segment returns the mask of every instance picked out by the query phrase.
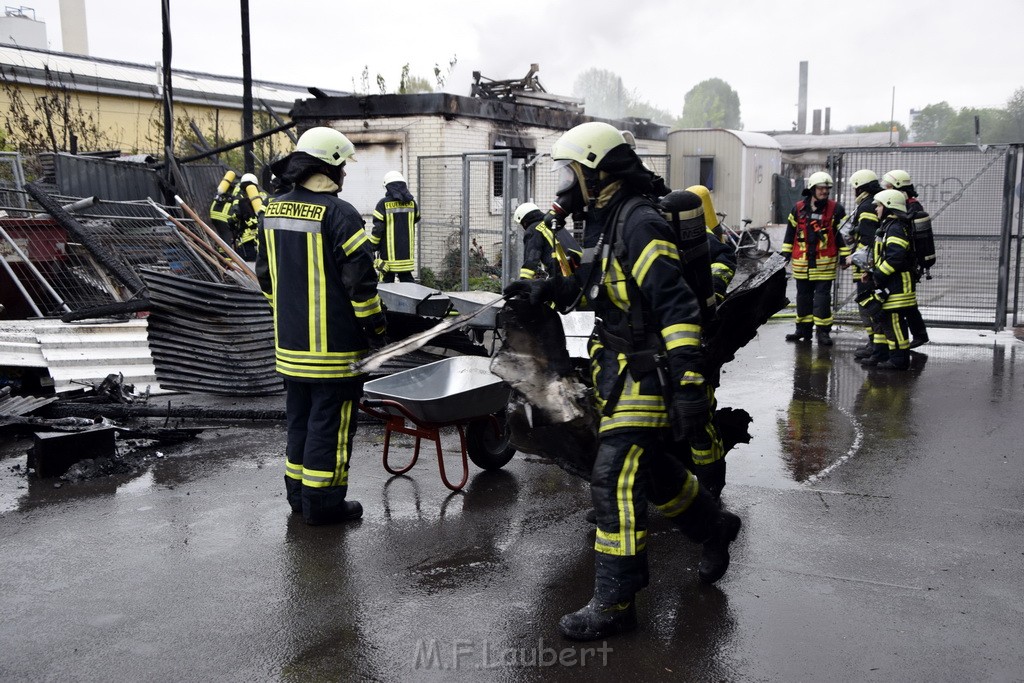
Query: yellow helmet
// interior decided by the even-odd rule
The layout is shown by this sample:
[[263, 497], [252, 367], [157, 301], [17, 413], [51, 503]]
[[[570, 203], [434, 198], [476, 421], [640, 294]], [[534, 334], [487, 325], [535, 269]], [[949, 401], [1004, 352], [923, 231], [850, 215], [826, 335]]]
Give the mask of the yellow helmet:
[[897, 210], [905, 213], [907, 210], [906, 196], [903, 192], [893, 189], [888, 189], [875, 194], [873, 198], [875, 203], [890, 209]]
[[595, 169], [612, 149], [628, 143], [621, 132], [612, 125], [601, 122], [589, 122], [578, 125], [566, 132], [555, 141], [551, 154], [553, 161], [575, 161], [588, 168]]
[[719, 222], [708, 187], [701, 185], [693, 185], [685, 189], [695, 194], [701, 198], [703, 208], [705, 224], [706, 228], [713, 228], [717, 226]]
[[909, 173], [904, 170], [892, 170], [883, 175], [882, 181], [887, 184], [896, 189], [902, 189], [902, 188], [913, 184]]
[[807, 189], [812, 189], [820, 185], [824, 185], [830, 188], [833, 186], [833, 179], [828, 173], [821, 171], [813, 173], [808, 179], [807, 184]]
[[295, 147], [295, 152], [303, 152], [320, 160], [331, 166], [339, 166], [347, 161], [356, 162], [354, 155], [355, 151], [354, 146], [348, 138], [338, 130], [327, 127], [314, 127], [303, 133], [299, 138]]
[[527, 202], [519, 205], [516, 209], [513, 215], [514, 222], [521, 225], [524, 218], [533, 211], [540, 211], [540, 208], [534, 203]]
[[850, 178], [850, 184], [855, 191], [860, 187], [866, 185], [871, 182], [878, 180], [877, 173], [867, 169], [862, 169], [853, 173]]

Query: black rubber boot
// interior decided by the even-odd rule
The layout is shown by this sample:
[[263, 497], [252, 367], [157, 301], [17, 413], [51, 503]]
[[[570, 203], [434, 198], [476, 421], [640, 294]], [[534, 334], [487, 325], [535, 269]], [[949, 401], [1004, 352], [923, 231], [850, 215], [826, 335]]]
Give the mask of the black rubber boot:
[[811, 335], [810, 331], [804, 332], [798, 330], [798, 331], [786, 335], [785, 340], [790, 342], [809, 341], [811, 340]]
[[831, 338], [830, 334], [830, 330], [827, 328], [820, 328], [816, 333], [817, 343], [822, 346], [833, 346], [834, 342]]
[[599, 602], [597, 598], [592, 598], [589, 603], [578, 611], [563, 616], [559, 622], [559, 630], [566, 638], [576, 641], [587, 641], [604, 639], [614, 635], [632, 630], [636, 627], [635, 605], [633, 600], [616, 604], [606, 604]]
[[856, 349], [853, 355], [855, 359], [863, 359], [872, 355], [874, 351], [874, 345], [870, 337], [865, 345]]
[[703, 549], [698, 567], [698, 576], [702, 582], [710, 584], [719, 580], [727, 571], [730, 560], [728, 547], [737, 537], [742, 524], [741, 519], [736, 515], [722, 508], [716, 522], [712, 537], [703, 543]]
[[301, 481], [285, 476], [284, 478], [286, 486], [286, 496], [291, 509], [292, 513], [302, 515], [302, 498], [301, 494], [302, 486]]
[[704, 546], [698, 566], [698, 578], [705, 583], [714, 583], [722, 577], [728, 568], [730, 558], [728, 550], [729, 544], [736, 539], [742, 524], [740, 518], [722, 507], [702, 485], [698, 496], [684, 512], [675, 518], [676, 523], [689, 539]]
[[861, 365], [868, 367], [876, 366], [880, 363], [888, 360], [889, 354], [888, 347], [883, 344], [876, 344], [873, 353], [868, 357], [860, 360]]
[[304, 487], [302, 495], [303, 518], [308, 525], [327, 525], [356, 520], [362, 517], [362, 505], [356, 501], [346, 500], [347, 486], [317, 488]]
[[908, 351], [904, 350], [898, 350], [890, 353], [888, 359], [877, 364], [878, 369], [896, 370], [908, 370], [910, 365], [910, 360]]

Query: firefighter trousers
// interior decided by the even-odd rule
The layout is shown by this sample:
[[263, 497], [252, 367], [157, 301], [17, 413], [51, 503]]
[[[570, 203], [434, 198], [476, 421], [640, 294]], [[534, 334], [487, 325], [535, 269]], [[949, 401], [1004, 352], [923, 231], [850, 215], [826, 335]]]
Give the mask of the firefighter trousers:
[[362, 391], [362, 382], [315, 383], [286, 380], [286, 406], [287, 428], [285, 481], [288, 501], [294, 512], [302, 514], [307, 521], [318, 522], [328, 521], [341, 509], [346, 497], [352, 444], [356, 432], [358, 401]]
[[813, 328], [829, 330], [833, 322], [832, 305], [832, 291], [834, 280], [822, 280], [796, 279], [796, 325], [798, 333], [809, 334]]
[[688, 538], [700, 543], [710, 537], [718, 512], [718, 507], [709, 494], [701, 488], [695, 476], [665, 450], [667, 441], [662, 429], [622, 429], [602, 435], [591, 477], [591, 495], [597, 519], [595, 542], [595, 598], [606, 605], [630, 601], [649, 581], [646, 550], [647, 532], [647, 504], [652, 503], [667, 517], [672, 518]]

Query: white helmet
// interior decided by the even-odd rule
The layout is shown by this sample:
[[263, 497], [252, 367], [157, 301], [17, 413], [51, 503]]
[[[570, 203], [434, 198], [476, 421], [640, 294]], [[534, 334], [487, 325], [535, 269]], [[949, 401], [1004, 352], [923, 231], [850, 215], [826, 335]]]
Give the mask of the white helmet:
[[540, 211], [540, 208], [534, 203], [527, 202], [519, 205], [516, 209], [513, 215], [513, 220], [517, 223], [521, 225], [524, 218], [533, 211]]
[[239, 181], [241, 184], [250, 183], [258, 185], [258, 179], [253, 173], [247, 173], [242, 175]]
[[813, 173], [808, 179], [807, 184], [807, 189], [812, 189], [819, 185], [824, 185], [830, 188], [833, 186], [833, 179], [828, 173], [821, 171]]
[[897, 169], [887, 172], [883, 177], [883, 182], [888, 184], [893, 188], [900, 189], [913, 184], [909, 173], [904, 170]]
[[301, 135], [296, 143], [295, 151], [308, 154], [332, 166], [339, 166], [347, 161], [356, 162], [354, 155], [355, 151], [354, 146], [348, 138], [338, 130], [327, 127], [315, 127], [308, 130]]
[[588, 122], [576, 126], [565, 133], [556, 140], [552, 148], [551, 156], [554, 161], [575, 161], [584, 166], [595, 170], [601, 162], [610, 151], [618, 146], [628, 144], [621, 131], [609, 124], [601, 122]]
[[383, 184], [385, 187], [390, 184], [394, 182], [406, 182], [405, 178], [400, 172], [396, 171], [388, 171], [384, 176], [383, 180]]
[[871, 182], [878, 180], [877, 174], [869, 169], [862, 169], [853, 173], [850, 178], [850, 183], [854, 190]]
[[880, 192], [874, 195], [874, 202], [887, 208], [900, 211], [905, 213], [907, 210], [906, 196], [903, 192], [893, 189], [888, 189]]

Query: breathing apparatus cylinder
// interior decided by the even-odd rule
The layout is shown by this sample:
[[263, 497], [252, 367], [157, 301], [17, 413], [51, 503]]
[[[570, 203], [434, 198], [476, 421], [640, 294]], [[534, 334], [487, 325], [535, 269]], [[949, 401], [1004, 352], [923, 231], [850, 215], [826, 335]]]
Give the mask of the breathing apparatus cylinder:
[[263, 202], [258, 187], [254, 184], [248, 184], [245, 189], [247, 198], [248, 198], [253, 209], [256, 214], [261, 213], [264, 209]]
[[930, 216], [926, 213], [922, 213], [913, 219], [913, 247], [918, 267], [924, 271], [927, 279], [931, 279], [929, 269], [936, 263], [936, 253], [932, 226]]
[[217, 193], [222, 195], [227, 193], [236, 178], [235, 172], [228, 169], [219, 183], [217, 189]]
[[701, 198], [695, 193], [684, 190], [678, 190], [665, 195], [659, 202], [660, 210], [673, 228], [682, 265], [684, 279], [698, 298], [705, 321], [710, 318], [715, 309], [716, 301], [712, 276], [704, 212]]

